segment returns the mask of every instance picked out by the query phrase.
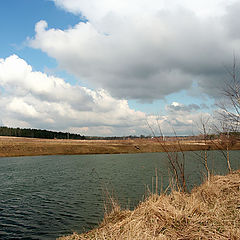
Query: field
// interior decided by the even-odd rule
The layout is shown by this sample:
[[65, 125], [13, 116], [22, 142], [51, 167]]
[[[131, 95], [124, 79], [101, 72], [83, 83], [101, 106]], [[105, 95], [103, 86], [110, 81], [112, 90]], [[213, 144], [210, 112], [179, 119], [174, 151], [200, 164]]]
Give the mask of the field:
[[[218, 140], [208, 140], [210, 141], [196, 140], [161, 141], [158, 139], [140, 139], [118, 140], [70, 140], [48, 139], [20, 138], [21, 137], [0, 137], [0, 157], [26, 156], [49, 155], [66, 155], [89, 154], [108, 154], [131, 153], [157, 152], [170, 151], [185, 151], [202, 150], [206, 149], [210, 150], [226, 148], [226, 144], [222, 141]], [[235, 143], [229, 148], [235, 150], [240, 148], [240, 141], [235, 141]]]

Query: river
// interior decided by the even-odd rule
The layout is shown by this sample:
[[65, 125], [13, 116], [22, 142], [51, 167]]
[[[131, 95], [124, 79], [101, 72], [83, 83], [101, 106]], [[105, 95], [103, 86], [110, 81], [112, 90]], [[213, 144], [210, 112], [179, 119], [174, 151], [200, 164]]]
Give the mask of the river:
[[[18, 157], [10, 158], [0, 158], [0, 239], [51, 239], [74, 232], [81, 232], [89, 230], [98, 224], [103, 217], [104, 209], [104, 199], [106, 199], [106, 189], [117, 199], [121, 205], [132, 209], [141, 199], [142, 201], [148, 190], [152, 188], [152, 182], [155, 182], [155, 173], [157, 168], [159, 184], [160, 188], [165, 189], [168, 184], [168, 162], [166, 153], [148, 153], [144, 154], [91, 155], [59, 156]], [[186, 174], [189, 185], [189, 189], [201, 182], [204, 172], [204, 168], [199, 156], [202, 152], [186, 152]], [[211, 151], [208, 155], [209, 166], [218, 174], [225, 174], [227, 167], [226, 162], [221, 152]], [[232, 167], [236, 169], [240, 168], [239, 151], [231, 151], [230, 155]]]

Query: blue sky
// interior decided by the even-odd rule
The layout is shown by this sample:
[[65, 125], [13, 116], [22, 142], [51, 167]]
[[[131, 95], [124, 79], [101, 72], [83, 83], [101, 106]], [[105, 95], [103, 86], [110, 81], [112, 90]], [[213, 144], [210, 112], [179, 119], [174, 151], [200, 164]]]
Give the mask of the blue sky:
[[34, 29], [37, 22], [41, 20], [46, 20], [51, 27], [56, 28], [64, 29], [70, 26], [74, 25], [80, 21], [81, 17], [67, 12], [55, 6], [54, 2], [47, 0], [35, 0], [33, 1], [29, 0], [11, 0], [7, 1], [1, 1], [0, 6], [0, 14], [1, 18], [0, 27], [2, 34], [0, 49], [2, 58], [7, 57], [12, 54], [16, 54], [25, 59], [27, 59], [36, 70], [44, 71], [44, 67], [53, 68], [57, 67], [56, 60], [48, 57], [46, 53], [44, 53], [39, 50], [34, 50], [28, 47], [26, 41], [28, 37], [33, 37], [35, 33]]
[[240, 2], [231, 0], [227, 4], [217, 0], [206, 1], [174, 0], [170, 2], [150, 0], [130, 1], [124, 0], [120, 2], [115, 0], [100, 1], [94, 0], [9, 0], [0, 2], [0, 27], [1, 31], [0, 46], [0, 96], [1, 124], [13, 127], [28, 127], [75, 132], [86, 135], [140, 135], [149, 132], [146, 121], [154, 125], [158, 119], [168, 135], [173, 127], [179, 135], [190, 134], [198, 129], [193, 125], [202, 117], [208, 118], [215, 109], [214, 104], [218, 101], [219, 93], [227, 77], [223, 66], [231, 67], [233, 52], [239, 53], [240, 41], [238, 13]]

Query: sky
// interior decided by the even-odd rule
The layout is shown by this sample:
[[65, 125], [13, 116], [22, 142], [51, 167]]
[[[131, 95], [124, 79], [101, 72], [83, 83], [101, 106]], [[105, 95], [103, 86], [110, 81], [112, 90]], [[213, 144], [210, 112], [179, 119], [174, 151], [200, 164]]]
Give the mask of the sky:
[[213, 114], [225, 83], [229, 78], [226, 69], [231, 69], [234, 56], [238, 59], [240, 51], [240, 21], [239, 16], [240, 0], [224, 0], [113, 0], [1, 0], [0, 5], [0, 124], [9, 127], [36, 128], [76, 133], [84, 135], [105, 136], [150, 135], [149, 124], [158, 135], [158, 125], [165, 135], [190, 135], [198, 133], [198, 121], [203, 118], [207, 119]]

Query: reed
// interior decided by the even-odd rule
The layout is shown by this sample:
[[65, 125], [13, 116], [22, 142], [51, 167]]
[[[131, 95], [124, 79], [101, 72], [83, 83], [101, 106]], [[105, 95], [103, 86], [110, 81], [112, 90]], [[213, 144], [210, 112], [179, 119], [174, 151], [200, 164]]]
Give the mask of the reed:
[[96, 228], [86, 233], [80, 234], [74, 233], [73, 235], [59, 238], [59, 240], [85, 240], [92, 239], [97, 240], [114, 239], [118, 240], [125, 239], [139, 240], [156, 239], [219, 239], [223, 240], [236, 239], [240, 239], [240, 170], [231, 173], [225, 176], [215, 176], [211, 175], [203, 184], [195, 188], [189, 193], [173, 190], [169, 195], [162, 193], [160, 195], [154, 194], [150, 195], [147, 199], [139, 204], [133, 211], [127, 210], [121, 210], [119, 206], [115, 206], [110, 213], [106, 214], [102, 223]]

